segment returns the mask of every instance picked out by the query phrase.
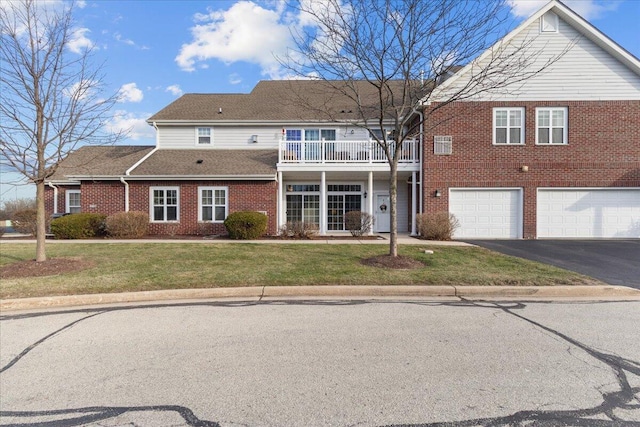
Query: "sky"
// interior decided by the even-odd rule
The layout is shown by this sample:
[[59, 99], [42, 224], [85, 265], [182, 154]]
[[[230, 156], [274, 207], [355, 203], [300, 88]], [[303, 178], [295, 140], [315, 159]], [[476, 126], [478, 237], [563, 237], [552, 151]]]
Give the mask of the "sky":
[[[109, 90], [119, 94], [120, 99], [113, 111], [114, 119], [111, 125], [116, 129], [132, 129], [124, 145], [153, 145], [155, 141], [153, 128], [144, 121], [184, 93], [249, 93], [259, 80], [286, 78], [287, 74], [275, 60], [274, 53], [283, 52], [291, 45], [290, 25], [305, 19], [287, 11], [282, 0], [242, 0], [238, 1], [168, 0], [79, 0], [74, 12], [75, 26], [74, 38], [68, 49], [73, 53], [90, 46], [94, 49], [96, 63], [102, 64]], [[564, 0], [566, 4], [635, 56], [640, 58], [640, 0]], [[35, 197], [35, 186], [19, 181], [19, 175], [4, 172], [0, 178], [0, 201]], [[547, 0], [507, 0], [516, 23], [525, 19], [545, 4]]]

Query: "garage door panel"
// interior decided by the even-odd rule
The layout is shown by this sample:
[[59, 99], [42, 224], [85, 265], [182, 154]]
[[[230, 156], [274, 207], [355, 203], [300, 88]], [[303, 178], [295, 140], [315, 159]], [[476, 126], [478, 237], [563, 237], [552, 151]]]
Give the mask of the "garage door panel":
[[453, 236], [457, 238], [521, 238], [522, 223], [521, 206], [521, 192], [517, 189], [494, 189], [450, 189], [450, 211], [460, 221], [460, 226]]
[[540, 189], [538, 193], [537, 208], [538, 238], [640, 238], [640, 189], [633, 189]]

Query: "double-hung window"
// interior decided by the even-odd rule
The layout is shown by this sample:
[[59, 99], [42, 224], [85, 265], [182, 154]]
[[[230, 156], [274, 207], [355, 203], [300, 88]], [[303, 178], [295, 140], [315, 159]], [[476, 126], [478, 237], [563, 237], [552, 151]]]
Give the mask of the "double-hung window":
[[81, 194], [80, 190], [66, 190], [66, 206], [65, 213], [77, 213], [81, 212]]
[[201, 222], [223, 222], [228, 215], [228, 187], [199, 187], [198, 191], [199, 197], [199, 215], [198, 220]]
[[179, 187], [150, 187], [150, 213], [151, 221], [156, 222], [175, 222], [179, 221]]
[[208, 127], [200, 127], [196, 128], [196, 141], [197, 145], [210, 145], [212, 142], [212, 129]]
[[536, 109], [536, 144], [547, 145], [563, 145], [568, 143], [567, 139], [568, 117], [568, 111], [566, 107], [541, 107]]
[[494, 108], [493, 113], [493, 144], [499, 145], [510, 144], [524, 144], [524, 118], [525, 112], [524, 108]]

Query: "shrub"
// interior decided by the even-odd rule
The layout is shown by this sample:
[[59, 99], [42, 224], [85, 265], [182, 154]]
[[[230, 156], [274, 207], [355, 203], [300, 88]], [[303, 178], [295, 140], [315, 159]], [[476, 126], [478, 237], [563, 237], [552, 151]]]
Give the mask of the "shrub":
[[139, 238], [144, 237], [147, 233], [149, 221], [149, 215], [145, 212], [140, 212], [132, 211], [130, 212], [121, 212], [111, 215], [106, 218], [105, 225], [106, 232], [109, 236], [119, 238]]
[[37, 231], [37, 213], [36, 209], [30, 209], [26, 209], [15, 211], [12, 216], [12, 226], [15, 231], [19, 233], [28, 234], [35, 236]]
[[319, 229], [318, 225], [314, 223], [298, 221], [288, 222], [280, 227], [279, 233], [282, 238], [307, 239], [318, 233]]
[[26, 210], [36, 209], [36, 199], [17, 199], [15, 200], [10, 200], [4, 202], [0, 211], [0, 221], [5, 220], [11, 220], [15, 212]]
[[0, 226], [0, 237], [1, 237], [5, 234], [6, 230], [6, 227], [4, 226]]
[[229, 214], [225, 220], [224, 225], [230, 237], [230, 238], [243, 240], [256, 239], [265, 234], [267, 227], [267, 216], [261, 213], [252, 211], [242, 211]]
[[460, 226], [459, 222], [455, 216], [447, 212], [438, 212], [436, 213], [426, 213], [417, 215], [417, 226], [420, 237], [424, 239], [435, 240], [451, 240], [455, 230]]
[[56, 239], [83, 239], [105, 235], [105, 223], [106, 215], [91, 213], [78, 213], [60, 217], [51, 221], [51, 231]]
[[371, 231], [374, 219], [372, 215], [368, 213], [359, 211], [348, 211], [344, 216], [345, 228], [350, 231], [351, 235], [354, 237], [360, 237], [370, 232]]

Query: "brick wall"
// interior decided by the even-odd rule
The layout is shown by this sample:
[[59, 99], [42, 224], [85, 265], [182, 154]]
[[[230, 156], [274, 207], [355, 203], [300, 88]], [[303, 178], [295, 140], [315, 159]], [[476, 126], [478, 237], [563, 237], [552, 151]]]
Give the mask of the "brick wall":
[[[243, 210], [266, 211], [269, 219], [267, 233], [275, 236], [277, 229], [276, 221], [277, 189], [275, 181], [129, 181], [130, 197], [129, 195], [130, 211], [141, 211], [149, 214], [150, 187], [180, 187], [179, 223], [150, 223], [149, 233], [153, 235], [177, 235], [226, 234], [225, 226], [220, 223], [198, 223], [198, 197], [197, 190], [199, 186], [221, 186], [228, 187], [228, 197], [229, 213]], [[125, 210], [125, 194], [124, 185], [118, 181], [84, 181], [80, 187], [68, 187], [68, 189], [81, 189], [81, 203], [83, 212], [92, 212], [110, 215]], [[45, 194], [48, 215], [53, 214], [53, 190], [48, 187]], [[64, 212], [64, 188], [59, 186], [59, 212]]]
[[46, 216], [49, 217], [56, 211], [59, 213], [64, 213], [66, 209], [66, 191], [71, 190], [81, 190], [80, 186], [57, 186], [58, 190], [57, 210], [54, 210], [54, 191], [50, 186], [45, 186], [45, 208]]
[[[522, 187], [524, 191], [524, 238], [536, 238], [536, 188], [542, 187], [640, 187], [640, 101], [555, 102], [539, 101], [535, 102], [478, 102], [456, 103], [442, 108], [430, 115], [426, 114], [423, 187], [425, 192], [424, 203], [425, 212], [448, 211], [448, 188], [463, 187]], [[535, 107], [568, 107], [568, 144], [551, 146], [535, 145]], [[492, 146], [493, 107], [525, 107], [525, 145], [511, 146]], [[433, 135], [451, 135], [453, 139], [453, 154], [449, 156], [433, 155]], [[436, 188], [440, 190], [442, 197], [433, 197]], [[522, 166], [528, 166], [528, 172], [522, 172]]]

